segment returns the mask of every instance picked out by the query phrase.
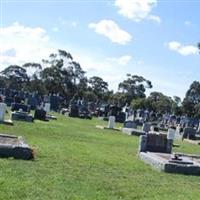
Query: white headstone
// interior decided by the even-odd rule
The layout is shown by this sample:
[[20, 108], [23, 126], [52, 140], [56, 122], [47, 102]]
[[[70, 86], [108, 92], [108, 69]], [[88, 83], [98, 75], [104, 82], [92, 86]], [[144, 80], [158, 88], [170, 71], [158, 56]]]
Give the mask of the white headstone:
[[45, 103], [44, 108], [44, 109], [48, 114], [50, 111], [50, 103]]
[[6, 110], [6, 104], [4, 103], [0, 103], [0, 121], [4, 121], [5, 114]]
[[169, 139], [174, 140], [176, 131], [175, 129], [169, 128], [167, 134], [167, 139]]
[[108, 128], [113, 129], [115, 126], [115, 116], [111, 116], [109, 117]]

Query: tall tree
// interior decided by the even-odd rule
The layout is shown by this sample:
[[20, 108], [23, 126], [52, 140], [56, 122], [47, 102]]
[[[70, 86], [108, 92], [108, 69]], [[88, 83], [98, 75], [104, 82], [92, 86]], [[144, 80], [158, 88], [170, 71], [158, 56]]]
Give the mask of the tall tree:
[[2, 71], [1, 72], [1, 76], [4, 76], [6, 80], [7, 78], [8, 88], [17, 89], [22, 89], [24, 86], [25, 83], [26, 85], [29, 81], [29, 77], [28, 77], [26, 69], [23, 68], [23, 67], [16, 65], [11, 65]]
[[127, 79], [120, 83], [119, 86], [119, 90], [123, 91], [121, 92], [125, 94], [126, 94], [126, 100], [128, 104], [134, 99], [141, 98], [145, 98], [145, 92], [147, 88], [151, 88], [153, 87], [151, 81], [148, 80], [141, 76], [135, 75], [127, 74]]
[[197, 110], [196, 111], [195, 107], [197, 108], [197, 106], [200, 102], [200, 82], [196, 81], [194, 81], [190, 86], [190, 87], [186, 93], [185, 97], [183, 101], [183, 109], [184, 113], [188, 115], [189, 116], [194, 117], [198, 115], [199, 115]]

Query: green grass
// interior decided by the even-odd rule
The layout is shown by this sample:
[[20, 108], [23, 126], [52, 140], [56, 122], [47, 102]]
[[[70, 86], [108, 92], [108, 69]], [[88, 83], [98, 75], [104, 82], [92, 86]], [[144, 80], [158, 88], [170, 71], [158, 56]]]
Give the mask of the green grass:
[[[189, 200], [200, 199], [200, 177], [170, 174], [155, 171], [137, 158], [138, 137], [123, 135], [122, 133], [115, 131], [95, 129], [96, 124], [102, 125], [107, 122], [100, 121], [96, 119], [90, 120], [85, 120], [69, 118], [62, 116], [58, 116], [58, 120], [47, 122], [35, 121], [34, 123], [16, 122], [14, 126], [10, 126], [0, 125], [0, 133], [7, 133], [24, 136], [27, 141], [36, 151], [36, 161], [28, 161], [9, 159], [0, 159], [0, 199], [7, 200], [45, 200], [49, 199], [56, 200], [104, 200], [137, 200], [141, 199], [164, 200]], [[199, 153], [200, 147], [182, 142], [180, 148], [175, 148], [174, 151], [190, 153]]]

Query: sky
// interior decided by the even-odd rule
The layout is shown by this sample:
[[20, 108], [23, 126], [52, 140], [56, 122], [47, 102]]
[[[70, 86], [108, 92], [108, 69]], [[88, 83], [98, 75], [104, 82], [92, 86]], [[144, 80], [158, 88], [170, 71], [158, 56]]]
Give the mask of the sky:
[[22, 65], [26, 62], [40, 62], [58, 49], [62, 49], [71, 53], [75, 61], [79, 62], [86, 72], [88, 77], [94, 76], [99, 76], [109, 83], [109, 89], [117, 91], [119, 82], [126, 80], [126, 73], [140, 75], [152, 82], [153, 88], [147, 91], [147, 95], [153, 91], [158, 91], [170, 96], [177, 96], [184, 98], [186, 92], [193, 81], [200, 81], [200, 56], [197, 47], [197, 43], [200, 42], [200, 11], [200, 0], [106, 0], [9, 0], [0, 0], [0, 71], [12, 64]]

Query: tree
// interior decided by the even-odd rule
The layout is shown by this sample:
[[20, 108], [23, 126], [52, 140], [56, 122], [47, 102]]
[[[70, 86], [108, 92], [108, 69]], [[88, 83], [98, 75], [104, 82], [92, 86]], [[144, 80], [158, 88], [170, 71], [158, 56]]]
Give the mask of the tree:
[[147, 102], [146, 98], [140, 98], [136, 99], [133, 99], [131, 103], [131, 108], [135, 109], [133, 110], [142, 109], [147, 109], [148, 105], [147, 107]]
[[189, 116], [191, 117], [195, 117], [199, 115], [199, 113], [197, 113], [199, 109], [197, 111], [195, 108], [199, 107], [197, 106], [200, 102], [200, 82], [196, 81], [194, 81], [190, 86], [190, 87], [186, 93], [185, 97], [183, 101], [183, 112]]
[[147, 101], [146, 105], [147, 109], [151, 110], [155, 112], [163, 114], [167, 113], [171, 113], [172, 109], [172, 105], [173, 101], [172, 98], [165, 95], [159, 92], [152, 92], [147, 99]]
[[126, 96], [126, 101], [129, 105], [133, 99], [141, 98], [145, 98], [145, 92], [147, 88], [151, 88], [153, 87], [151, 81], [148, 80], [141, 76], [135, 75], [127, 74], [127, 79], [120, 83], [119, 86], [119, 90], [121, 90]]
[[1, 76], [5, 77], [6, 81], [7, 79], [7, 84], [8, 88], [16, 89], [20, 89], [21, 90], [24, 86], [25, 83], [26, 85], [29, 81], [29, 77], [28, 77], [26, 69], [23, 68], [23, 67], [16, 65], [11, 65], [5, 69], [1, 72]]
[[89, 82], [89, 89], [94, 92], [94, 93], [100, 100], [104, 99], [104, 95], [108, 92], [108, 83], [106, 82], [101, 78], [97, 76], [94, 76], [90, 78], [88, 82]]

